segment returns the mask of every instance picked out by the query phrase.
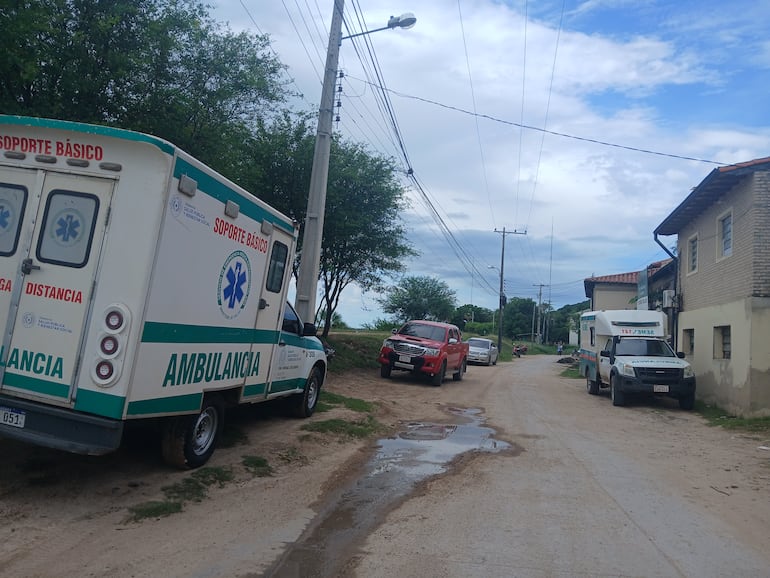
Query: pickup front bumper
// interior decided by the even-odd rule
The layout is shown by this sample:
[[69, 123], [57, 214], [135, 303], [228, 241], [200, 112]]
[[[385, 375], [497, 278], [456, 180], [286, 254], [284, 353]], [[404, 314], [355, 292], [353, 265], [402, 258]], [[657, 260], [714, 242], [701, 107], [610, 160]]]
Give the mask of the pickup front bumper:
[[378, 360], [381, 365], [388, 365], [393, 369], [423, 373], [433, 375], [439, 372], [441, 364], [441, 357], [415, 356], [400, 354], [392, 350], [385, 352], [381, 352]]
[[677, 398], [686, 397], [694, 395], [696, 387], [695, 377], [683, 378], [677, 381], [640, 379], [639, 377], [631, 377], [617, 374], [617, 388], [620, 393], [627, 394], [662, 395]]

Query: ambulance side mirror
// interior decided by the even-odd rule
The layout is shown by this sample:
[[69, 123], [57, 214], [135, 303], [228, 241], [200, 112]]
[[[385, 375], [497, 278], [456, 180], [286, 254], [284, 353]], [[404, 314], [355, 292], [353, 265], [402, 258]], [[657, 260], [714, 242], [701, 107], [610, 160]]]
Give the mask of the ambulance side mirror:
[[317, 327], [312, 323], [307, 322], [303, 324], [303, 330], [302, 335], [305, 336], [316, 336], [317, 332]]
[[676, 356], [681, 359], [684, 359], [685, 357], [685, 353], [681, 351], [677, 351], [679, 352], [676, 352]]
[[602, 357], [611, 357], [611, 352], [608, 350], [601, 350], [600, 355]]

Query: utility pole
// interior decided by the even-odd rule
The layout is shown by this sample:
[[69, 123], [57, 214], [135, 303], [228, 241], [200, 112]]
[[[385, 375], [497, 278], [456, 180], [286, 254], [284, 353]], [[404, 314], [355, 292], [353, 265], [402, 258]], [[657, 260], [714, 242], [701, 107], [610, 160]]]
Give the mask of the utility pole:
[[538, 288], [538, 294], [537, 317], [537, 330], [538, 342], [542, 343], [541, 323], [542, 305], [542, 288], [548, 285], [544, 284], [535, 284]]
[[316, 137], [304, 230], [301, 256], [296, 287], [295, 309], [303, 322], [315, 322], [315, 315], [318, 279], [319, 275], [327, 188], [332, 135], [334, 95], [335, 82], [337, 77], [339, 51], [342, 40], [369, 34], [383, 30], [399, 28], [411, 28], [417, 20], [412, 13], [406, 13], [397, 17], [392, 15], [384, 27], [364, 31], [344, 37], [341, 36], [344, 0], [334, 0], [334, 9], [330, 29]]
[[502, 246], [501, 255], [500, 274], [499, 297], [499, 309], [498, 332], [498, 351], [502, 350], [503, 318], [503, 312], [506, 300], [504, 292], [504, 266], [505, 244], [505, 238], [507, 234], [526, 234], [526, 231], [520, 232], [515, 230], [507, 232], [504, 226], [501, 232], [495, 228], [494, 232], [502, 234]]
[[320, 268], [320, 259], [324, 220], [327, 184], [332, 135], [334, 89], [337, 73], [342, 23], [344, 0], [334, 0], [334, 7], [330, 30], [316, 137], [303, 239], [302, 252], [296, 288], [295, 308], [302, 322], [315, 322], [315, 316], [317, 285]]

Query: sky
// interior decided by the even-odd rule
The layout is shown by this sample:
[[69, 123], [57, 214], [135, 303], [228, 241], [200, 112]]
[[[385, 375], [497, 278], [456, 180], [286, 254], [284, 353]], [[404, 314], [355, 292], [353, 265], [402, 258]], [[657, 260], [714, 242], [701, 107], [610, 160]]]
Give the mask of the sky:
[[[366, 144], [373, 153], [394, 158], [410, 205], [403, 215], [408, 242], [420, 255], [405, 262], [407, 276], [433, 276], [446, 282], [461, 304], [497, 309], [502, 260], [505, 295], [549, 303], [555, 308], [585, 301], [584, 278], [639, 270], [669, 256], [654, 239], [653, 231], [715, 167], [770, 156], [770, 107], [766, 106], [770, 75], [770, 0], [538, 0], [345, 0], [343, 36], [383, 27], [390, 17], [412, 12], [418, 21], [411, 29], [389, 29], [341, 41], [339, 67], [343, 74], [335, 133], [349, 140]], [[275, 55], [286, 67], [286, 87], [302, 95], [289, 103], [296, 111], [318, 111], [334, 0], [213, 0], [211, 15], [234, 30], [268, 35]], [[387, 317], [378, 306], [381, 295], [351, 286], [344, 291], [338, 313], [353, 328]], [[384, 87], [391, 115], [376, 97]], [[661, 237], [664, 247], [675, 247], [676, 237]], [[423, 190], [406, 177], [410, 169]]]

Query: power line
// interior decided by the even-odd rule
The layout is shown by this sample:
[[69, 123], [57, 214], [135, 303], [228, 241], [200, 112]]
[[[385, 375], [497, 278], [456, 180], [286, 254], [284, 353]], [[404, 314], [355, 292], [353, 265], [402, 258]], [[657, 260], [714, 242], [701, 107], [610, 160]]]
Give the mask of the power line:
[[[685, 156], [639, 148], [590, 138], [573, 135], [506, 120], [495, 117], [491, 115], [474, 113], [456, 106], [448, 105], [429, 99], [404, 93], [390, 89], [381, 88], [400, 97], [419, 101], [453, 111], [472, 116], [476, 116], [498, 123], [570, 139], [647, 154], [716, 165], [719, 166], [726, 166], [726, 163], [711, 160]], [[369, 82], [358, 78], [355, 79], [364, 82]]]

